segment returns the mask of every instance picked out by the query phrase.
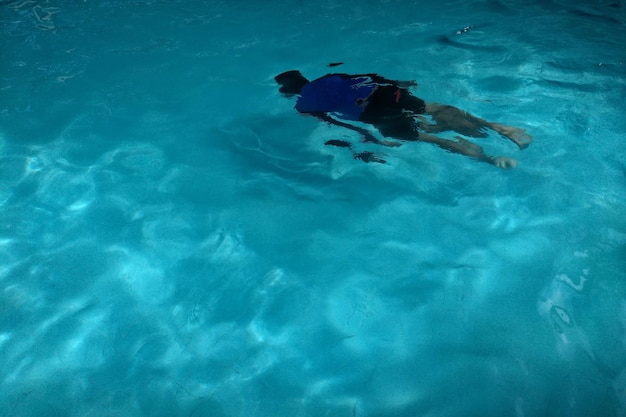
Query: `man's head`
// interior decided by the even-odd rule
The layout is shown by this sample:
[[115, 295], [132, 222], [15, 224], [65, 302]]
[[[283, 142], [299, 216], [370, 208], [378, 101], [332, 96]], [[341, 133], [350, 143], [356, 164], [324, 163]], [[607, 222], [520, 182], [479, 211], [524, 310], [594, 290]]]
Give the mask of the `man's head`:
[[280, 74], [275, 77], [276, 82], [281, 85], [279, 91], [284, 94], [289, 95], [299, 94], [301, 90], [309, 81], [297, 70], [292, 70]]

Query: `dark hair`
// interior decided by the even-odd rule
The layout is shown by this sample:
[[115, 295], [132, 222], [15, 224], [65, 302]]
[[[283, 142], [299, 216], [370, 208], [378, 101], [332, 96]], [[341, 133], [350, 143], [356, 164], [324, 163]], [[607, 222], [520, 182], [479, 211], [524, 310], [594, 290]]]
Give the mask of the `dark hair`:
[[278, 75], [274, 78], [277, 83], [281, 85], [279, 91], [284, 94], [291, 95], [295, 94], [299, 94], [301, 90], [309, 81], [297, 70], [291, 70]]

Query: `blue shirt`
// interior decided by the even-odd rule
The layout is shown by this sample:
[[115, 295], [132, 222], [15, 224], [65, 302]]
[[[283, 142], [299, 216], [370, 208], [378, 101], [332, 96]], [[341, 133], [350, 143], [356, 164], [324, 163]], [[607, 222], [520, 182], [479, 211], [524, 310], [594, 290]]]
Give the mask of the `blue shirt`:
[[345, 78], [339, 75], [330, 75], [310, 82], [303, 87], [295, 107], [299, 112], [306, 113], [330, 113], [335, 115], [340, 118], [347, 120], [358, 120], [365, 107], [367, 98], [369, 97], [378, 85], [368, 76], [360, 76], [352, 78]]

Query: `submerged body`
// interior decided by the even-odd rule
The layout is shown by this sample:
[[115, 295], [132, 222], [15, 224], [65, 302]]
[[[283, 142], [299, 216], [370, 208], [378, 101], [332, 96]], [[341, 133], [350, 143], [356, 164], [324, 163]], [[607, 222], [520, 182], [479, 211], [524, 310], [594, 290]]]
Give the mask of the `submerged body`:
[[[400, 142], [387, 140], [378, 140], [369, 131], [349, 123], [353, 121], [368, 123], [376, 127], [384, 137], [407, 141], [421, 141], [433, 143], [447, 150], [475, 158], [502, 168], [514, 168], [517, 164], [514, 159], [506, 157], [493, 157], [486, 154], [481, 147], [460, 137], [452, 140], [437, 137], [432, 134], [450, 130], [463, 135], [473, 137], [486, 137], [485, 129], [492, 129], [517, 144], [520, 149], [525, 149], [533, 140], [524, 130], [484, 120], [451, 106], [428, 103], [410, 93], [407, 87], [416, 86], [416, 82], [406, 82], [389, 80], [375, 74], [352, 75], [339, 73], [326, 75], [310, 82], [298, 71], [289, 71], [274, 77], [281, 86], [280, 92], [289, 95], [299, 95], [295, 108], [301, 113], [310, 114], [322, 120], [357, 131], [363, 135], [366, 141], [388, 146], [400, 146]], [[365, 152], [354, 157], [366, 161], [385, 162], [370, 152]], [[433, 122], [428, 122], [422, 115], [429, 115]], [[326, 144], [338, 146], [334, 141], [330, 141]]]

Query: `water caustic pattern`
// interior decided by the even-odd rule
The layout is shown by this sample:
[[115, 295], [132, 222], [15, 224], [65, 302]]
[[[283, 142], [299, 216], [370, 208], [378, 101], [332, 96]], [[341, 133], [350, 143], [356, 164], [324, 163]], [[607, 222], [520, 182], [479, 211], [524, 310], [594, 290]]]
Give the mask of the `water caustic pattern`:
[[[622, 2], [487, 2], [335, 1], [215, 2], [203, 1], [46, 1], [0, 1], [0, 393], [0, 416], [447, 416], [626, 416], [626, 199], [623, 137], [626, 133], [623, 46], [626, 18]], [[363, 142], [352, 132], [296, 114], [293, 101], [279, 95], [273, 76], [296, 67], [314, 79], [328, 72], [378, 73], [392, 79], [417, 80], [412, 92], [426, 100], [452, 104], [479, 116], [524, 128], [536, 138], [522, 154], [510, 143], [494, 136], [479, 141], [490, 152], [518, 158], [518, 168], [505, 172], [420, 142], [387, 149]], [[330, 140], [351, 141], [355, 152], [373, 151], [385, 156], [386, 165], [360, 163], [346, 150], [323, 145]]]

